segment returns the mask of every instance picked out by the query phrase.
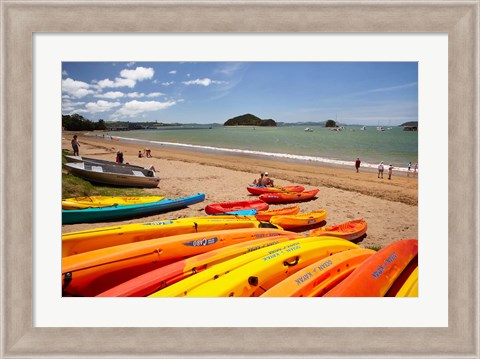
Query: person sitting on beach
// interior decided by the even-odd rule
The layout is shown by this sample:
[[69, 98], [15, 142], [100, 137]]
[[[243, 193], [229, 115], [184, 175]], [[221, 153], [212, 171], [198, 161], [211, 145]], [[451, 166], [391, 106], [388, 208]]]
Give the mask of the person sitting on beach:
[[263, 171], [260, 175], [260, 178], [257, 180], [256, 178], [253, 182], [253, 184], [255, 184], [259, 186], [262, 186], [262, 184], [261, 184], [263, 179], [264, 173], [263, 175]]
[[383, 180], [384, 165], [382, 160], [378, 166], [378, 174], [377, 178], [382, 178]]
[[260, 181], [260, 184], [266, 187], [273, 187], [274, 185], [273, 180], [269, 178], [269, 176], [268, 172], [264, 172], [263, 175], [263, 176]]
[[142, 158], [143, 156], [142, 152], [140, 149], [138, 153], [138, 158]]
[[151, 158], [152, 157], [151, 154], [151, 150], [149, 149], [145, 149], [145, 154], [147, 158]]

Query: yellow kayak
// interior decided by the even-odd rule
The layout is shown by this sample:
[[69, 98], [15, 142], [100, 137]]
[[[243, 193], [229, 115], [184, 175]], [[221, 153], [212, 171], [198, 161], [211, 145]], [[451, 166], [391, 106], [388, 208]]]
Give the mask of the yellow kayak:
[[[218, 264], [150, 295], [152, 297], [167, 297], [188, 296], [209, 297], [237, 295], [250, 295], [261, 286], [267, 284], [271, 287], [272, 283], [264, 283], [266, 277], [258, 274], [265, 269], [269, 273], [268, 278], [289, 275], [311, 263], [313, 259], [316, 260], [344, 250], [360, 248], [353, 243], [336, 238], [329, 238], [325, 241], [318, 237], [306, 237], [260, 249], [253, 252], [239, 256], [227, 261]], [[248, 278], [254, 276], [260, 279], [257, 283], [248, 284]], [[222, 280], [223, 290], [217, 283]], [[244, 268], [248, 268], [246, 278]], [[245, 292], [244, 287], [248, 287], [250, 289]], [[272, 263], [278, 264], [272, 267]], [[235, 273], [232, 277], [230, 273]]]
[[414, 271], [413, 271], [400, 289], [396, 295], [396, 297], [418, 297], [418, 267], [416, 267]]
[[67, 210], [90, 208], [105, 207], [117, 205], [125, 205], [140, 204], [160, 201], [165, 198], [162, 196], [152, 196], [130, 197], [104, 196], [88, 196], [84, 197], [67, 198], [62, 201], [62, 209]]
[[262, 222], [256, 220], [254, 216], [250, 217], [241, 217], [227, 216], [230, 218], [220, 218], [208, 216], [209, 217], [198, 217], [184, 218], [173, 220], [167, 220], [98, 228], [75, 232], [66, 233], [62, 234], [62, 257], [113, 246], [168, 236], [190, 233], [241, 228], [254, 228], [263, 227]]

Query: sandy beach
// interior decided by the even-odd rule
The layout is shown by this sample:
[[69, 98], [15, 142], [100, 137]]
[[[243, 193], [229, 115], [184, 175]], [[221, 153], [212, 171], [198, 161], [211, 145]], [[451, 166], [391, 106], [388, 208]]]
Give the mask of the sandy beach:
[[[376, 172], [361, 170], [356, 174], [354, 166], [350, 169], [337, 167], [283, 162], [247, 157], [195, 152], [162, 147], [150, 147], [153, 158], [138, 158], [138, 152], [143, 147], [107, 137], [87, 137], [79, 133], [80, 155], [114, 161], [117, 149], [124, 153], [124, 162], [147, 167], [154, 166], [161, 180], [159, 186], [153, 189], [144, 189], [150, 195], [160, 195], [170, 198], [184, 197], [197, 193], [206, 193], [205, 201], [180, 210], [137, 219], [117, 222], [117, 224], [136, 223], [167, 219], [205, 215], [204, 207], [210, 203], [255, 199], [245, 188], [263, 171], [268, 171], [276, 186], [293, 185], [301, 185], [308, 189], [320, 188], [316, 199], [298, 204], [302, 213], [323, 209], [328, 212], [327, 225], [336, 224], [363, 217], [368, 223], [368, 236], [358, 245], [363, 246], [383, 246], [398, 239], [418, 238], [418, 178], [403, 172], [394, 172], [390, 181], [386, 170], [383, 179], [378, 179]], [[102, 223], [65, 225], [61, 228], [63, 233], [99, 227], [111, 226], [113, 222]], [[62, 149], [72, 152], [70, 141], [74, 133], [65, 132], [62, 136]], [[270, 205], [270, 209], [282, 207], [286, 205]]]

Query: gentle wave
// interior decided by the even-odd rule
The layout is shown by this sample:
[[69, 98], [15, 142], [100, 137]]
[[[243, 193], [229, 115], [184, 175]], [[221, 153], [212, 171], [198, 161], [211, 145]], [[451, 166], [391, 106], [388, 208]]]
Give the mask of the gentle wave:
[[[196, 149], [205, 151], [252, 155], [287, 160], [295, 160], [309, 163], [313, 162], [329, 164], [330, 165], [350, 167], [355, 165], [354, 161], [345, 161], [326, 158], [313, 156], [299, 155], [295, 155], [283, 153], [277, 153], [260, 151], [236, 149], [218, 147], [171, 142], [144, 140], [134, 138], [113, 136], [112, 138], [127, 142], [155, 145], [162, 145], [170, 147], [179, 148]], [[377, 169], [378, 164], [373, 164], [365, 162], [362, 162], [361, 167], [375, 169]], [[395, 167], [396, 172], [397, 171], [407, 172], [407, 168], [403, 167]], [[385, 169], [386, 171], [389, 165], [385, 165]], [[100, 136], [98, 135], [90, 134], [90, 136]]]

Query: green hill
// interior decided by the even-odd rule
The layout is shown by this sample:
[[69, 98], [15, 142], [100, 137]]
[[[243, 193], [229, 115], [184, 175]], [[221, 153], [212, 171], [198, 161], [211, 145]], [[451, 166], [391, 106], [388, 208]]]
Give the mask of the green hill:
[[251, 114], [246, 114], [232, 118], [228, 120], [224, 123], [224, 126], [268, 126], [275, 127], [277, 126], [276, 122], [272, 119], [267, 119], [263, 120]]

